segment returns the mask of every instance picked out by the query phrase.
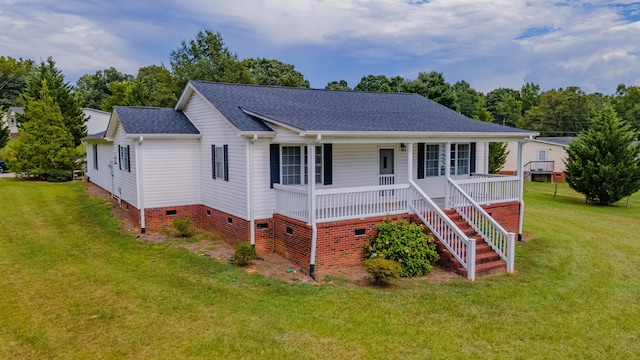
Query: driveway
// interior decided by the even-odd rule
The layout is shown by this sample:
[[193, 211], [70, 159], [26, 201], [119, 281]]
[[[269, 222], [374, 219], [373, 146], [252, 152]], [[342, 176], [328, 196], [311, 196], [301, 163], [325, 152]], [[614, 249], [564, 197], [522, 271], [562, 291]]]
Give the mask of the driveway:
[[0, 173], [0, 178], [11, 177], [15, 177], [15, 173]]

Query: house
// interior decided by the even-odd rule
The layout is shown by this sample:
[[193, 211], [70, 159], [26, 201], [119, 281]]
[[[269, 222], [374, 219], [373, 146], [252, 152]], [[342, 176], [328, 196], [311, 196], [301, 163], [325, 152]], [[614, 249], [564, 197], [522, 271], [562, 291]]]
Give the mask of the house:
[[[530, 139], [523, 144], [523, 163], [524, 179], [532, 181], [546, 181], [556, 183], [562, 183], [566, 182], [565, 175], [565, 162], [567, 155], [566, 149], [573, 140], [577, 139], [577, 137], [539, 137]], [[517, 173], [518, 165], [517, 142], [512, 142], [507, 144], [508, 155], [505, 164], [499, 173], [511, 175]]]
[[16, 120], [16, 114], [23, 114], [25, 110], [21, 107], [9, 107], [9, 108], [4, 115], [2, 119], [5, 125], [8, 125], [10, 133], [10, 139], [16, 139], [18, 135], [18, 124]]
[[82, 108], [83, 112], [87, 120], [86, 124], [87, 128], [87, 134], [95, 134], [104, 131], [106, 128], [110, 119], [111, 114], [103, 111], [90, 108]]
[[[87, 120], [86, 125], [88, 134], [95, 134], [105, 130], [110, 119], [111, 114], [109, 113], [94, 109], [88, 108], [82, 108], [83, 112]], [[11, 138], [15, 140], [18, 136], [18, 123], [16, 119], [16, 114], [24, 114], [24, 107], [10, 107], [3, 119], [4, 122], [9, 124]]]
[[522, 233], [522, 172], [515, 176], [487, 176], [488, 142], [518, 142], [522, 146], [527, 138], [537, 133], [473, 120], [416, 94], [351, 92], [189, 81], [174, 109], [115, 106], [106, 131], [86, 138], [89, 180], [110, 192], [130, 215], [142, 232], [169, 228], [174, 217], [190, 216], [195, 226], [215, 231], [227, 242], [249, 241], [260, 252], [275, 252], [314, 272], [362, 264], [365, 243], [377, 231], [376, 226], [387, 216], [422, 223], [436, 238], [447, 261], [471, 279], [488, 268], [484, 261], [492, 256], [506, 271], [513, 271], [514, 238]]

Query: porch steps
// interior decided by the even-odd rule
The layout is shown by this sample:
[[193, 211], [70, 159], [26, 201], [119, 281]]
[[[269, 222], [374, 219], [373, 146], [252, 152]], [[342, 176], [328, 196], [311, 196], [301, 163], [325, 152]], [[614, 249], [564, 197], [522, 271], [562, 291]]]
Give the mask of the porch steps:
[[[466, 235], [470, 238], [476, 239], [476, 280], [477, 278], [506, 273], [506, 263], [500, 257], [464, 219], [454, 210], [444, 210], [445, 213], [462, 231]], [[451, 259], [444, 259], [445, 262], [449, 263], [447, 267], [459, 274], [465, 276], [467, 275], [466, 271], [450, 253]], [[444, 246], [438, 246], [444, 248]]]

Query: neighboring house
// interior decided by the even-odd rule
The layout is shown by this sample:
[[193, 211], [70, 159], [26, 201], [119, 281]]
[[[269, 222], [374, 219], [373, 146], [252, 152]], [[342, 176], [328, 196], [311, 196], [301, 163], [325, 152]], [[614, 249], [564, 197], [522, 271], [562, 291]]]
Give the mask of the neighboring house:
[[[577, 137], [538, 137], [530, 139], [524, 144], [522, 157], [524, 176], [525, 180], [536, 181], [544, 181], [556, 183], [562, 183], [566, 182], [565, 173], [565, 163], [567, 156], [566, 149], [573, 140], [577, 139]], [[508, 155], [504, 166], [499, 174], [516, 174], [518, 166], [517, 143], [511, 143], [507, 144]]]
[[86, 123], [87, 129], [87, 134], [92, 135], [97, 133], [102, 132], [106, 129], [110, 119], [111, 115], [110, 113], [90, 108], [82, 108], [83, 112], [88, 119]]
[[387, 216], [423, 223], [434, 234], [442, 249], [443, 258], [471, 279], [483, 272], [496, 268], [488, 260], [492, 255], [500, 268], [513, 271], [514, 234], [522, 234], [522, 176], [487, 176], [488, 142], [524, 141], [537, 133], [470, 119], [417, 94], [373, 93], [230, 84], [190, 81], [174, 109], [115, 106], [105, 133], [86, 137], [89, 180], [110, 192], [131, 216], [141, 231], [169, 228], [174, 217], [190, 216], [195, 226], [214, 231], [230, 244], [248, 240], [261, 252], [276, 252], [310, 270], [339, 268], [361, 264], [364, 257], [364, 245], [377, 230], [376, 226]]
[[[83, 108], [83, 112], [88, 119], [86, 123], [87, 129], [87, 134], [91, 135], [96, 133], [103, 132], [106, 128], [110, 119], [111, 114], [109, 113], [94, 109], [88, 108]], [[18, 123], [16, 120], [16, 114], [23, 114], [25, 110], [21, 107], [10, 107], [2, 120], [9, 124], [11, 138], [14, 139], [18, 137]]]
[[16, 139], [18, 135], [18, 124], [16, 120], [16, 114], [23, 114], [25, 110], [21, 107], [10, 107], [4, 115], [2, 120], [4, 124], [9, 126], [10, 135], [11, 139]]

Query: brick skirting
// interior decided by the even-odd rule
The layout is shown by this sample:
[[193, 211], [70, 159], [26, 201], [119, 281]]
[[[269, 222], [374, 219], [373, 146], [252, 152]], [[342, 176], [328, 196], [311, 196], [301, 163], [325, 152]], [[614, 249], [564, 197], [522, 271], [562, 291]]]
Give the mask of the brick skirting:
[[[365, 244], [378, 234], [377, 225], [386, 218], [382, 216], [370, 218], [332, 222], [317, 224], [317, 236], [315, 269], [326, 271], [361, 265], [365, 256]], [[146, 230], [157, 231], [172, 229], [172, 220], [177, 217], [191, 216], [193, 226], [214, 232], [227, 243], [234, 246], [241, 241], [250, 242], [250, 222], [239, 217], [202, 205], [189, 205], [161, 208], [145, 209]], [[274, 213], [274, 218], [255, 220], [255, 245], [258, 253], [275, 252], [305, 269], [309, 269], [311, 252], [312, 227], [307, 223]], [[519, 202], [506, 203], [483, 206], [488, 213], [509, 232], [518, 233], [519, 216], [520, 206]], [[129, 214], [139, 230], [139, 210], [123, 201], [121, 206]], [[422, 224], [418, 217], [411, 214], [391, 215], [392, 220], [403, 218], [411, 222]]]

